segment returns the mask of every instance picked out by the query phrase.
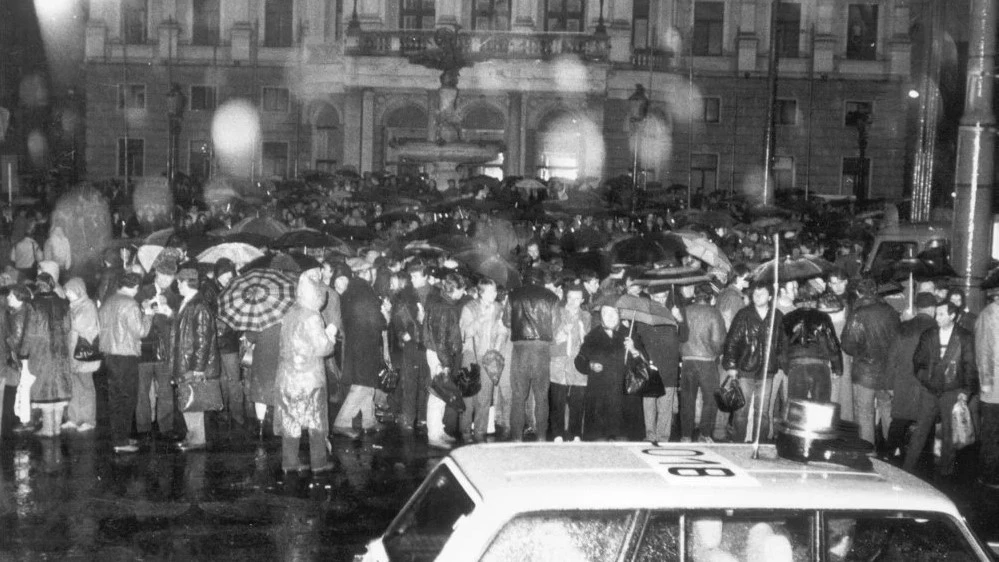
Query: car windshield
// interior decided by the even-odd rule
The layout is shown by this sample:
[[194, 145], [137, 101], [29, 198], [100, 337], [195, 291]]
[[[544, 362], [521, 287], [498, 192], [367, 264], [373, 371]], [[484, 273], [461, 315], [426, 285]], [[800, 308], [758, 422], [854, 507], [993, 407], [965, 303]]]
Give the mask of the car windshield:
[[441, 464], [430, 476], [411, 502], [399, 516], [388, 530], [384, 540], [385, 549], [391, 561], [421, 562], [434, 560], [441, 551], [461, 518], [471, 513], [475, 506], [474, 502], [460, 485], [447, 465]]

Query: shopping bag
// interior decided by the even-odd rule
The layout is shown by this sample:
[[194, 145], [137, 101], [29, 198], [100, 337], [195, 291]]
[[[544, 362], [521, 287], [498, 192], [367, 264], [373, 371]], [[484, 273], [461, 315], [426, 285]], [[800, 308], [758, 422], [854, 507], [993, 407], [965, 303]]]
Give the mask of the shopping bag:
[[973, 444], [976, 440], [975, 430], [971, 414], [966, 402], [963, 400], [958, 400], [955, 404], [952, 410], [952, 441], [955, 449], [960, 449], [969, 445]]
[[715, 391], [714, 396], [720, 411], [727, 413], [732, 413], [740, 409], [746, 405], [746, 399], [737, 378], [729, 376], [722, 384], [719, 389]]
[[16, 394], [14, 406], [14, 414], [20, 419], [21, 423], [26, 425], [31, 422], [31, 387], [37, 378], [29, 372], [27, 366], [27, 361], [22, 361], [21, 375]]

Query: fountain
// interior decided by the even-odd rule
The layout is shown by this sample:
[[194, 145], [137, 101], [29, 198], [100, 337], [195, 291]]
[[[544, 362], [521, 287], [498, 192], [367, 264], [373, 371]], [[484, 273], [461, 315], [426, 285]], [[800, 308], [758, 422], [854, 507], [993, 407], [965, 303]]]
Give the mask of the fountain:
[[403, 141], [392, 144], [400, 158], [429, 165], [429, 176], [434, 179], [439, 190], [447, 189], [449, 179], [457, 181], [463, 176], [460, 167], [472, 164], [481, 164], [495, 159], [499, 152], [498, 147], [463, 141], [461, 137], [460, 117], [457, 110], [459, 71], [472, 64], [463, 56], [456, 32], [450, 28], [438, 28], [434, 35], [434, 42], [437, 47], [409, 57], [410, 62], [440, 71], [439, 103], [428, 140], [422, 141]]

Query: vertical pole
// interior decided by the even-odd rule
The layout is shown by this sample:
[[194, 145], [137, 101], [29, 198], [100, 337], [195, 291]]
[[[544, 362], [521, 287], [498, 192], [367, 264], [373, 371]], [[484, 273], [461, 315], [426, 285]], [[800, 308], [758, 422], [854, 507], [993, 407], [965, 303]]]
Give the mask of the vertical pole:
[[988, 271], [992, 228], [992, 200], [996, 120], [992, 105], [994, 88], [997, 20], [997, 8], [993, 0], [972, 0], [965, 110], [959, 125], [955, 189], [956, 193], [954, 219], [954, 265], [959, 277], [959, 287], [965, 291], [970, 310], [977, 313], [985, 305], [981, 284]]
[[776, 140], [776, 114], [779, 58], [778, 49], [779, 42], [778, 29], [778, 16], [782, 0], [773, 0], [771, 5], [769, 58], [768, 73], [768, 97], [767, 118], [765, 138], [764, 167], [764, 179], [762, 205], [771, 204], [773, 185], [773, 164], [775, 156]]

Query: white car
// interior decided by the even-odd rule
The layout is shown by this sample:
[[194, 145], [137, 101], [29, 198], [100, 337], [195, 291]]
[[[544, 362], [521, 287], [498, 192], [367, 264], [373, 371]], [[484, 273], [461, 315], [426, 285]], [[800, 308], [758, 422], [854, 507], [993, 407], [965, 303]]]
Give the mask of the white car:
[[868, 470], [820, 462], [800, 462], [779, 457], [774, 446], [761, 446], [754, 460], [752, 445], [705, 444], [593, 443], [553, 444], [549, 443], [475, 445], [455, 450], [433, 470], [380, 538], [373, 541], [359, 560], [375, 561], [716, 561], [952, 561], [990, 560], [991, 555], [947, 497], [921, 480], [876, 459]]

